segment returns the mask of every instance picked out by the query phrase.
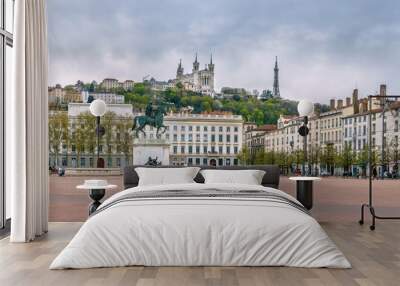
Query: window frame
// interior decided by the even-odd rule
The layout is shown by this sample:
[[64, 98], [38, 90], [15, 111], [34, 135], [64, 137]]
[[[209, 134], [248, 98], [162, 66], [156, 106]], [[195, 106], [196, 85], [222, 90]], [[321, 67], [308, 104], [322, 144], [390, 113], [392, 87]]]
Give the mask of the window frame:
[[[8, 19], [7, 14], [6, 4], [6, 0], [0, 0], [1, 9], [0, 32], [0, 61], [2, 64], [0, 68], [0, 116], [1, 120], [0, 125], [0, 235], [9, 231], [10, 223], [10, 219], [7, 219], [6, 204], [5, 172], [5, 130], [6, 126], [5, 119], [5, 102], [7, 85], [6, 78], [7, 52], [7, 47], [13, 48], [13, 34], [7, 30], [6, 24]], [[14, 9], [15, 1], [13, 0], [11, 2], [13, 6], [12, 10], [14, 14]], [[10, 17], [13, 18], [13, 15]]]

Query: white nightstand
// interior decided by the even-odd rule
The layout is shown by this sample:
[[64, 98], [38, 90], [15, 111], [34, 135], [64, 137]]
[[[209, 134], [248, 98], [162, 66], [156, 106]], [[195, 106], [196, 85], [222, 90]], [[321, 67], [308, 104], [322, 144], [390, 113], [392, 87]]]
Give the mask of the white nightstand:
[[100, 205], [101, 204], [100, 200], [104, 197], [106, 188], [107, 189], [112, 189], [117, 188], [117, 185], [114, 185], [108, 184], [106, 180], [85, 180], [84, 184], [83, 185], [79, 185], [75, 188], [80, 189], [89, 190], [89, 196], [93, 201], [89, 206], [89, 215], [96, 211], [96, 210]]

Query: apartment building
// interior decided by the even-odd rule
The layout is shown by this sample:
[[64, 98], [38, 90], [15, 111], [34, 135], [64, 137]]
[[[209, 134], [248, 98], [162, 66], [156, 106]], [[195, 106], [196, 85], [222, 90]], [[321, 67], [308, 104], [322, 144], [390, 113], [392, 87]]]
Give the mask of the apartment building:
[[54, 105], [67, 104], [73, 102], [81, 102], [81, 97], [79, 92], [75, 90], [68, 90], [64, 89], [61, 85], [57, 84], [56, 86], [48, 88], [48, 101], [50, 105]]
[[[49, 166], [61, 166], [71, 168], [91, 168], [96, 167], [97, 157], [97, 146], [94, 117], [81, 117], [82, 114], [89, 113], [89, 104], [85, 103], [69, 103], [67, 112], [61, 111], [55, 111], [50, 113], [49, 128], [60, 128], [59, 133], [67, 132], [67, 138], [63, 138], [59, 143], [58, 154], [55, 153], [51, 136], [50, 139]], [[131, 159], [133, 139], [129, 131], [132, 125], [132, 106], [129, 104], [108, 104], [107, 109], [112, 115], [103, 116], [101, 123], [105, 130], [105, 134], [101, 139], [99, 151], [105, 167], [122, 167], [132, 162]], [[64, 124], [57, 124], [53, 127], [51, 118], [61, 115], [62, 113], [66, 113], [67, 125], [67, 130], [62, 130]], [[64, 119], [60, 118], [60, 122]]]
[[[224, 166], [237, 165], [239, 164], [237, 156], [242, 148], [243, 142], [243, 121], [242, 116], [225, 113], [193, 114], [185, 112], [180, 113], [171, 113], [164, 117], [164, 123], [167, 127], [167, 131], [161, 136], [165, 141], [170, 144], [170, 163], [173, 165], [201, 165]], [[148, 128], [146, 132], [149, 139], [155, 138], [155, 132], [154, 128]]]
[[246, 129], [243, 136], [244, 138], [245, 145], [248, 149], [250, 154], [253, 155], [260, 151], [263, 151], [265, 147], [265, 133], [271, 131], [276, 130], [276, 125], [268, 124], [269, 125], [256, 126], [256, 124], [252, 123], [245, 123], [244, 125], [244, 129]]
[[[162, 135], [162, 139], [170, 145], [170, 163], [174, 165], [210, 165], [227, 166], [239, 164], [237, 156], [243, 146], [243, 120], [241, 116], [228, 113], [194, 114], [187, 112], [171, 113], [164, 117], [164, 123], [167, 127], [167, 131]], [[89, 138], [84, 135], [89, 133], [94, 136], [94, 127], [93, 122], [87, 122], [88, 118], [83, 118], [79, 115], [89, 112], [89, 104], [68, 104], [68, 139], [61, 143], [58, 156], [50, 150], [50, 166], [61, 165], [66, 167], [79, 168], [93, 167], [96, 161], [97, 147], [93, 145], [95, 138]], [[102, 137], [100, 145], [100, 155], [103, 159], [105, 167], [122, 167], [131, 163], [134, 139], [131, 130], [133, 117], [139, 114], [132, 114], [132, 106], [128, 104], [107, 104], [107, 111], [113, 113], [112, 117], [102, 117], [101, 121], [106, 130], [106, 135]], [[146, 138], [151, 140], [156, 138], [156, 129], [146, 126]], [[56, 116], [57, 112], [53, 112], [50, 116]]]
[[113, 93], [100, 93], [96, 92], [82, 91], [81, 94], [81, 102], [87, 103], [89, 98], [89, 96], [91, 96], [95, 99], [99, 99], [103, 100], [106, 104], [123, 104], [124, 102], [124, 96]]
[[[395, 168], [400, 162], [398, 154], [400, 154], [399, 143], [400, 101], [392, 102], [386, 107], [385, 116], [382, 115], [382, 107], [380, 99], [373, 99], [370, 107], [368, 98], [358, 99], [358, 90], [354, 88], [352, 97], [347, 97], [345, 101], [332, 99], [330, 101], [330, 110], [322, 113], [310, 115], [308, 124], [309, 132], [307, 139], [307, 145], [309, 152], [316, 150], [323, 152], [326, 148], [331, 147], [338, 153], [342, 152], [346, 146], [356, 153], [364, 149], [368, 142], [369, 114], [371, 114], [372, 138], [372, 145], [379, 155], [382, 156], [382, 145], [385, 146], [384, 156], [390, 160], [389, 169]], [[280, 116], [277, 122], [276, 127], [269, 130], [263, 130], [259, 127], [246, 128], [244, 132], [245, 144], [249, 149], [251, 154], [255, 154], [259, 150], [290, 153], [297, 150], [303, 150], [304, 144], [304, 138], [298, 134], [298, 130], [304, 119], [296, 116]], [[380, 95], [386, 95], [386, 86], [381, 84], [380, 89]]]
[[105, 78], [100, 84], [101, 88], [105, 89], [107, 91], [113, 90], [114, 89], [121, 88], [125, 90], [132, 90], [134, 86], [134, 81], [132, 80], [127, 80], [123, 82], [119, 82], [117, 79], [111, 78]]
[[[369, 142], [368, 129], [369, 131], [369, 121], [371, 117], [371, 142], [372, 150], [376, 151], [377, 158], [380, 162], [383, 154], [384, 159], [390, 172], [400, 163], [399, 157], [400, 153], [399, 143], [400, 131], [400, 102], [394, 102], [385, 111], [385, 115], [383, 115], [383, 109], [379, 107], [369, 111], [361, 110], [359, 113], [348, 116], [342, 118], [343, 124], [343, 146], [348, 146], [353, 151], [357, 153], [362, 151], [368, 146]], [[353, 166], [353, 172], [357, 172], [356, 169], [361, 169], [357, 166]], [[380, 174], [382, 166], [378, 166], [377, 172]], [[367, 102], [364, 105], [366, 109]]]

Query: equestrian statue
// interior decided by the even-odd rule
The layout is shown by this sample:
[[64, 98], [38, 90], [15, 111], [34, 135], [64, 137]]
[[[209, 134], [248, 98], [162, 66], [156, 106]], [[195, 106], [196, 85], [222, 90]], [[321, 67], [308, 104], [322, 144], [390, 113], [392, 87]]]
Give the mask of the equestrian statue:
[[148, 125], [156, 128], [156, 137], [159, 138], [166, 132], [167, 127], [163, 123], [164, 117], [167, 113], [167, 103], [161, 102], [157, 106], [153, 106], [152, 102], [149, 102], [145, 109], [145, 115], [134, 116], [133, 123], [132, 131], [135, 131], [136, 138], [139, 138], [139, 132], [143, 133], [144, 137], [146, 137], [145, 127]]

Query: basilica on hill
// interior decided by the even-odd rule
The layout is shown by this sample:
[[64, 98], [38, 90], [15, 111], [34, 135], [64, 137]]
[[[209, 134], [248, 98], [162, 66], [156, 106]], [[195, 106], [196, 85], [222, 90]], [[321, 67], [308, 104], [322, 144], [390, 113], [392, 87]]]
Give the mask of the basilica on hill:
[[204, 69], [200, 69], [200, 64], [197, 59], [197, 52], [193, 64], [192, 72], [187, 74], [184, 73], [184, 69], [182, 65], [182, 61], [179, 62], [175, 81], [177, 83], [181, 83], [185, 89], [190, 90], [201, 93], [205, 95], [214, 96], [215, 93], [214, 88], [214, 65], [212, 59], [212, 55], [211, 55], [209, 64], [206, 64]]

